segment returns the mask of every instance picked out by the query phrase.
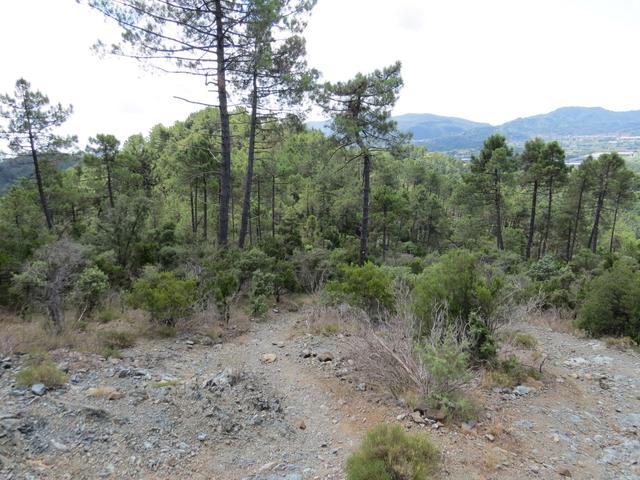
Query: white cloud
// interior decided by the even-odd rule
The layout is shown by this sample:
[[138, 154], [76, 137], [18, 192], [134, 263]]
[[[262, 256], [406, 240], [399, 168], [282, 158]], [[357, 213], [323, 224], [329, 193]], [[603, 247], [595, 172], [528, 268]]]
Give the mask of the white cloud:
[[[395, 112], [430, 112], [498, 123], [517, 117], [549, 111], [564, 105], [601, 106], [617, 110], [640, 109], [640, 65], [637, 61], [637, 26], [640, 21], [640, 0], [446, 0], [319, 0], [307, 31], [310, 63], [322, 71], [326, 80], [338, 80], [401, 60], [405, 85]], [[56, 101], [74, 104], [75, 112], [65, 129], [84, 138], [99, 132], [113, 133], [123, 139], [133, 133], [146, 132], [157, 123], [170, 124], [198, 108], [172, 98], [175, 94], [203, 101], [213, 97], [199, 80], [187, 77], [150, 74], [134, 62], [122, 59], [96, 57], [89, 49], [98, 38], [109, 41], [118, 37], [118, 29], [101, 18], [99, 14], [71, 0], [22, 0], [1, 2], [0, 11], [0, 43], [1, 47], [0, 92], [11, 92], [16, 79], [23, 76]]]

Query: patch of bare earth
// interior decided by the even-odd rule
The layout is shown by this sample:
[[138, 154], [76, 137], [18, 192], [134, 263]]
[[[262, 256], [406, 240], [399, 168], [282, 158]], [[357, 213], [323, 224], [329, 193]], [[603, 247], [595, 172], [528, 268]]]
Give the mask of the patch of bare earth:
[[299, 479], [343, 479], [345, 460], [367, 429], [382, 421], [402, 423], [406, 428], [428, 432], [443, 452], [441, 478], [467, 479], [561, 478], [640, 479], [638, 430], [640, 426], [640, 363], [637, 353], [607, 349], [602, 342], [583, 339], [531, 325], [514, 326], [536, 337], [541, 358], [546, 357], [544, 381], [528, 383], [519, 391], [477, 387], [475, 394], [487, 407], [478, 424], [443, 426], [435, 422], [415, 423], [407, 408], [384, 393], [373, 391], [356, 369], [343, 326], [324, 328], [310, 334], [305, 313], [274, 313], [269, 321], [252, 323], [247, 332], [222, 344], [204, 345], [196, 338], [145, 341], [123, 352], [124, 358], [107, 360], [96, 354], [55, 351], [52, 357], [70, 372], [70, 384], [39, 396], [12, 384], [23, 359], [14, 356], [4, 361], [0, 381], [0, 479], [88, 479], [101, 478], [294, 480]]

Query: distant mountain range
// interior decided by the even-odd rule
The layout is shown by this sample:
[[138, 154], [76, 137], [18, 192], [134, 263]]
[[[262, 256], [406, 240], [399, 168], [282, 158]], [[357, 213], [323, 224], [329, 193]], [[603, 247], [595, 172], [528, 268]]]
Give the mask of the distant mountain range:
[[[640, 136], [640, 111], [615, 112], [598, 107], [563, 107], [549, 113], [516, 119], [497, 126], [454, 117], [449, 117], [430, 114], [407, 114], [394, 117], [400, 130], [412, 133], [414, 143], [426, 146], [429, 150], [445, 152], [480, 149], [485, 138], [495, 132], [503, 133], [510, 142], [520, 143], [537, 136], [547, 139], [561, 139], [567, 137], [594, 136]], [[326, 130], [326, 122], [308, 122], [310, 127]]]

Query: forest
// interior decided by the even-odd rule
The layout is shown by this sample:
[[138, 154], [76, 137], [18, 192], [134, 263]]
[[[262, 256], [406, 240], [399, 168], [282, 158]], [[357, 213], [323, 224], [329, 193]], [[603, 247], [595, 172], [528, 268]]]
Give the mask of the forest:
[[[74, 111], [52, 100], [24, 79], [17, 80], [15, 91], [0, 95], [1, 133], [14, 155], [32, 162], [34, 174], [16, 181], [0, 196], [0, 301], [3, 335], [0, 350], [30, 354], [63, 347], [80, 348], [88, 337], [99, 339], [96, 348], [105, 358], [120, 356], [138, 338], [174, 338], [199, 328], [220, 339], [233, 329], [239, 316], [262, 322], [300, 297], [324, 307], [347, 305], [363, 318], [361, 339], [373, 352], [362, 357], [371, 363], [385, 359], [377, 379], [393, 393], [412, 391], [451, 421], [466, 421], [479, 414], [464, 391], [467, 380], [481, 370], [491, 373], [499, 384], [516, 385], [538, 371], [501, 352], [501, 328], [515, 312], [535, 310], [550, 313], [587, 337], [611, 337], [635, 346], [640, 340], [640, 210], [637, 175], [616, 151], [588, 157], [578, 165], [567, 166], [563, 147], [554, 139], [531, 138], [518, 150], [500, 133], [490, 135], [468, 163], [412, 144], [410, 136], [399, 132], [390, 115], [403, 87], [400, 62], [338, 82], [322, 82], [320, 73], [307, 65], [303, 30], [315, 2], [308, 0], [127, 1], [89, 0], [89, 5], [119, 25], [123, 33], [121, 45], [97, 45], [103, 52], [137, 59], [173, 74], [198, 75], [215, 93], [212, 103], [172, 125], [156, 125], [151, 131], [122, 139], [98, 130], [85, 146], [56, 132]], [[372, 460], [371, 442], [412, 442], [411, 449], [431, 449], [391, 427], [378, 427], [346, 465], [349, 478], [426, 478], [430, 471], [397, 477]], [[305, 116], [312, 107], [325, 113], [330, 134], [305, 126]], [[72, 152], [81, 160], [66, 169], [58, 168], [61, 154]], [[144, 312], [144, 327], [124, 321], [130, 312]]]

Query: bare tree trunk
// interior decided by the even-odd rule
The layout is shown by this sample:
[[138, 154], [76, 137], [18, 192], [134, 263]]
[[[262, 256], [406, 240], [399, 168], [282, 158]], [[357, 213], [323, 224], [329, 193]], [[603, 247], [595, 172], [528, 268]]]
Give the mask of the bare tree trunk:
[[196, 229], [196, 219], [194, 205], [194, 198], [193, 187], [191, 184], [190, 189], [190, 201], [191, 221], [191, 225], [192, 233], [195, 239]]
[[577, 233], [578, 229], [580, 216], [582, 205], [583, 196], [586, 185], [586, 178], [583, 178], [580, 188], [579, 193], [578, 202], [576, 210], [576, 214], [574, 220], [573, 231], [569, 255], [568, 259], [571, 260], [573, 256], [575, 249], [575, 245], [577, 237]]
[[591, 233], [588, 246], [591, 248], [592, 252], [596, 253], [599, 231], [599, 225], [604, 205], [604, 202], [608, 187], [609, 167], [607, 166], [605, 173], [601, 181], [601, 187], [599, 191], [595, 214], [594, 222]]
[[208, 239], [208, 201], [207, 182], [206, 175], [203, 175], [203, 237], [205, 241]]
[[548, 202], [546, 215], [545, 219], [544, 236], [542, 248], [542, 257], [546, 254], [551, 218], [552, 209], [553, 189], [553, 177], [551, 177], [549, 181]]
[[496, 211], [496, 234], [497, 248], [500, 250], [504, 250], [504, 245], [502, 233], [502, 222], [501, 201], [500, 178], [497, 168], [494, 172], [494, 183], [495, 197], [494, 199]]
[[272, 237], [275, 237], [275, 196], [276, 188], [275, 175], [272, 175], [271, 201], [271, 223]]
[[250, 214], [250, 200], [253, 177], [255, 150], [255, 144], [257, 125], [257, 106], [258, 102], [257, 83], [257, 66], [254, 65], [253, 70], [252, 83], [251, 106], [250, 129], [249, 136], [248, 155], [247, 168], [245, 180], [243, 201], [239, 241], [239, 247], [243, 249], [247, 232], [248, 219]]
[[370, 175], [371, 163], [369, 153], [365, 148], [363, 155], [363, 170], [362, 174], [363, 178], [362, 207], [362, 217], [360, 237], [360, 247], [359, 264], [362, 265], [366, 262], [368, 254], [367, 247], [369, 223], [369, 204], [370, 182]]
[[229, 116], [227, 102], [226, 79], [225, 36], [225, 27], [223, 23], [223, 17], [222, 0], [214, 0], [215, 8], [216, 32], [217, 83], [221, 129], [221, 161], [219, 218], [218, 233], [218, 244], [222, 247], [227, 247], [228, 241], [229, 204], [230, 200], [231, 178], [231, 150]]
[[112, 176], [110, 163], [107, 159], [106, 163], [107, 177], [107, 186], [110, 206], [113, 208], [115, 207], [113, 191], [112, 184]]
[[620, 201], [620, 195], [619, 193], [616, 197], [616, 201], [615, 205], [614, 214], [611, 233], [609, 250], [609, 254], [613, 252], [613, 245], [616, 223], [617, 223], [617, 219]]
[[259, 244], [262, 240], [261, 216], [261, 202], [260, 181], [260, 177], [256, 177], [256, 184], [257, 208], [256, 217], [256, 235], [257, 241]]
[[526, 260], [529, 260], [531, 256], [531, 251], [535, 229], [536, 208], [537, 204], [538, 181], [537, 178], [534, 182], [533, 187], [532, 200], [529, 227], [525, 257]]
[[32, 131], [30, 124], [28, 129], [29, 133], [29, 138], [35, 175], [40, 202], [44, 213], [47, 227], [50, 232], [53, 228], [53, 222], [51, 212], [49, 208], [44, 190], [42, 178], [39, 166], [39, 163]]
[[386, 204], [383, 210], [383, 257], [383, 263], [386, 259], [387, 243], [387, 209]]

